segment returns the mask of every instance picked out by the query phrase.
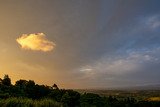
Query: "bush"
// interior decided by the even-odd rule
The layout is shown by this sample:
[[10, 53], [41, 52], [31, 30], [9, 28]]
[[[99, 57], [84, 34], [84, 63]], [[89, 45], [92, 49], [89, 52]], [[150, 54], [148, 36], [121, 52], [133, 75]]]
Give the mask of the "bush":
[[98, 95], [97, 94], [89, 93], [83, 93], [85, 94], [81, 95], [80, 101], [80, 105], [83, 107], [104, 107], [105, 105], [104, 99]]

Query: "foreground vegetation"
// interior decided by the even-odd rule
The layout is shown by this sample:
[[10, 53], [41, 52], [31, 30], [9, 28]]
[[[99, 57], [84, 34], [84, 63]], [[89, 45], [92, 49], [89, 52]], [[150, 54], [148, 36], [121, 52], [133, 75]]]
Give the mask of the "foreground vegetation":
[[20, 80], [16, 81], [15, 85], [11, 85], [11, 80], [8, 75], [5, 75], [3, 79], [0, 79], [0, 107], [160, 107], [160, 101], [156, 99], [158, 99], [158, 97], [146, 100], [138, 100], [132, 97], [127, 96], [126, 98], [120, 99], [115, 96], [103, 96], [98, 94], [90, 93], [85, 93], [85, 92], [80, 94], [79, 92], [72, 90], [59, 89], [57, 85], [55, 84], [52, 86], [41, 85], [35, 84], [35, 82], [31, 80], [27, 81], [28, 80]]
[[4, 99], [0, 100], [0, 107], [60, 107], [63, 105], [50, 99], [35, 100], [30, 99], [26, 98], [7, 98], [9, 99]]

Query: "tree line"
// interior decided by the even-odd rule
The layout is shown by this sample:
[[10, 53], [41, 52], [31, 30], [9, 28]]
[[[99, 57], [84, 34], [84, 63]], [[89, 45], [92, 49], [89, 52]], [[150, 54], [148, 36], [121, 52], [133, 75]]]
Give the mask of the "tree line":
[[33, 80], [23, 80], [21, 79], [15, 82], [15, 85], [11, 84], [11, 80], [9, 76], [7, 75], [6, 74], [2, 80], [0, 77], [0, 101], [5, 99], [12, 98], [28, 98], [33, 100], [50, 99], [57, 102], [62, 104], [63, 106], [64, 107], [152, 107], [160, 107], [160, 102], [138, 101], [136, 99], [132, 98], [128, 98], [128, 97], [122, 100], [118, 100], [116, 97], [110, 96], [104, 97], [106, 96], [101, 96], [97, 94], [91, 93], [85, 93], [81, 94], [78, 92], [73, 90], [59, 89], [57, 85], [55, 84], [52, 85], [54, 86], [40, 85], [36, 84]]

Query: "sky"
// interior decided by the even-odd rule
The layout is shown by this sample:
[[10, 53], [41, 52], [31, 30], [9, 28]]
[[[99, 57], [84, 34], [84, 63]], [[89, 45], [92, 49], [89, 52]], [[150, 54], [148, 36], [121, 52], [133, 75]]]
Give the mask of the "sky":
[[89, 88], [102, 88], [125, 87], [151, 85], [160, 83], [160, 65], [160, 5], [160, 0], [13, 0], [5, 0], [0, 2], [0, 77], [3, 78], [4, 74], [8, 74], [11, 78], [13, 84], [18, 79], [33, 80], [39, 84], [53, 85], [55, 83], [61, 88], [74, 88], [78, 89]]

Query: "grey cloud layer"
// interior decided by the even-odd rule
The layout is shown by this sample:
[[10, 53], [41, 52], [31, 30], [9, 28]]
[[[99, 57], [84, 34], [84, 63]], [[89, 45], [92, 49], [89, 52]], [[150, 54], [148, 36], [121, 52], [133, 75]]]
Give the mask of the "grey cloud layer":
[[[159, 30], [160, 26], [160, 0], [152, 0], [148, 1], [144, 0], [82, 0], [72, 0], [62, 1], [54, 0], [46, 1], [42, 0], [36, 1], [29, 0], [25, 1], [21, 1], [3, 1], [0, 5], [0, 12], [5, 14], [0, 17], [1, 25], [1, 35], [6, 35], [1, 38], [1, 42], [6, 41], [3, 46], [10, 46], [8, 49], [9, 53], [14, 50], [15, 60], [21, 60], [24, 64], [27, 63], [33, 65], [43, 66], [46, 70], [46, 74], [50, 75], [50, 81], [54, 81], [56, 77], [60, 84], [73, 84], [74, 87], [79, 88], [102, 87], [110, 87], [120, 85], [132, 85], [148, 83], [155, 83], [160, 81], [159, 76], [160, 74], [158, 70], [160, 69], [158, 65], [160, 56], [159, 52], [160, 42], [160, 34]], [[14, 48], [16, 35], [28, 34], [31, 32], [45, 32], [49, 40], [56, 40], [56, 50], [45, 54], [39, 53], [29, 53], [17, 50], [17, 44]], [[73, 88], [72, 85], [66, 85], [66, 87]], [[26, 67], [29, 71], [29, 66]], [[20, 67], [20, 64], [16, 65]], [[23, 70], [25, 72], [25, 66]], [[6, 27], [8, 28], [6, 32]]]

